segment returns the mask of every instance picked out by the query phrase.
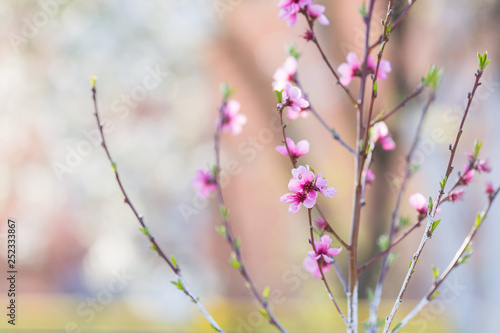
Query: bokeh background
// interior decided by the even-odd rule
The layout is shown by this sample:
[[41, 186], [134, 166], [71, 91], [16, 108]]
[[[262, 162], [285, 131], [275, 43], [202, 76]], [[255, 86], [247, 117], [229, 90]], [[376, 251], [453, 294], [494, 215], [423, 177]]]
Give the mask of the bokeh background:
[[[296, 44], [302, 53], [299, 65], [300, 78], [317, 110], [352, 146], [354, 138], [355, 113], [327, 70], [316, 49], [301, 38], [307, 24], [302, 20], [292, 29], [278, 19], [276, 1], [246, 0], [154, 0], [52, 1], [3, 0], [0, 4], [0, 158], [1, 262], [6, 271], [6, 220], [11, 217], [18, 223], [18, 319], [14, 329], [2, 315], [0, 331], [90, 332], [107, 331], [210, 332], [210, 327], [185, 296], [169, 283], [175, 276], [150, 248], [128, 208], [124, 205], [110, 167], [97, 139], [90, 92], [90, 78], [97, 75], [100, 109], [107, 126], [108, 143], [130, 195], [165, 252], [175, 255], [189, 284], [219, 323], [230, 332], [271, 332], [275, 330], [265, 323], [238, 273], [228, 265], [229, 249], [214, 229], [218, 222], [215, 202], [198, 200], [190, 184], [196, 169], [214, 163], [212, 138], [219, 100], [219, 82], [226, 81], [237, 88], [236, 97], [249, 121], [240, 136], [223, 135], [222, 164], [237, 163], [224, 187], [233, 227], [242, 240], [244, 259], [260, 290], [267, 286], [283, 294], [273, 309], [290, 332], [340, 332], [345, 331], [319, 280], [312, 279], [301, 265], [309, 246], [306, 211], [291, 216], [278, 198], [286, 192], [290, 172], [289, 161], [273, 149], [282, 140], [274, 125], [275, 101], [271, 86], [273, 72], [286, 59], [285, 44]], [[460, 170], [475, 139], [484, 141], [482, 157], [489, 157], [494, 173], [476, 177], [461, 203], [445, 205], [442, 215], [443, 222], [425, 251], [399, 314], [400, 319], [430, 287], [432, 263], [444, 270], [465, 237], [477, 211], [485, 205], [484, 184], [488, 179], [499, 185], [499, 48], [500, 2], [493, 0], [419, 1], [392, 36], [385, 54], [394, 67], [388, 80], [380, 84], [376, 112], [392, 108], [416, 87], [432, 62], [445, 70], [444, 80], [426, 122], [422, 144], [417, 148], [423, 165], [410, 184], [402, 206], [402, 216], [415, 217], [407, 202], [411, 192], [435, 195], [449, 155], [448, 146], [456, 132], [468, 91], [472, 88], [478, 53], [488, 49], [491, 60], [468, 120], [455, 165]], [[441, 295], [405, 332], [498, 332], [500, 207], [495, 206], [477, 237], [471, 262], [453, 272]], [[397, 141], [397, 150], [387, 153], [377, 149], [374, 165], [377, 181], [367, 192], [367, 205], [363, 210], [360, 262], [367, 260], [377, 252], [376, 239], [386, 231], [395, 197], [390, 178], [399, 175], [425, 98], [425, 92], [387, 123]], [[289, 135], [296, 140], [308, 138], [312, 150], [302, 161], [321, 171], [338, 190], [336, 198], [320, 201], [340, 234], [348, 239], [352, 192], [353, 158], [324, 131], [313, 117], [288, 122]], [[335, 66], [343, 62], [348, 52], [361, 53], [364, 27], [357, 9], [362, 1], [323, 2], [332, 25], [318, 28], [318, 36]], [[390, 309], [421, 235], [419, 230], [404, 244], [397, 247], [398, 256], [387, 280], [381, 317]], [[366, 299], [365, 289], [376, 284], [378, 265], [364, 272], [360, 293]], [[378, 37], [381, 17], [385, 16], [386, 1], [378, 1], [371, 34]], [[0, 281], [2, 308], [8, 303], [6, 278]], [[333, 272], [327, 276], [341, 299], [341, 289]], [[346, 252], [337, 257], [345, 273]], [[396, 1], [396, 12], [406, 5], [406, 1]], [[361, 313], [366, 316], [367, 303], [363, 301]]]

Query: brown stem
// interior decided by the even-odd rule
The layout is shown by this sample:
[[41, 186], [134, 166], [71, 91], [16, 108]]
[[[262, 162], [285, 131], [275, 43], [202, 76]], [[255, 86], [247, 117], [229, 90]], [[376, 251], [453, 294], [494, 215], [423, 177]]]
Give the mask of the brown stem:
[[[431, 230], [437, 210], [438, 203], [440, 203], [444, 193], [444, 186], [440, 188], [437, 198], [434, 202], [435, 203], [433, 209], [429, 212], [427, 226], [417, 251], [414, 255], [407, 274], [404, 281], [397, 299], [390, 314], [386, 319], [383, 333], [387, 333], [389, 330], [393, 319], [403, 299], [405, 292], [412, 277], [420, 256], [427, 242], [431, 238], [432, 234]], [[444, 179], [448, 179], [453, 169], [452, 166], [456, 152], [463, 130], [464, 125], [474, 97], [477, 89], [481, 85], [480, 81], [483, 71], [479, 68], [475, 75], [476, 79], [472, 91], [468, 95], [468, 102], [462, 118], [457, 134], [455, 142], [451, 149], [451, 152], [447, 168], [445, 172]]]
[[[420, 139], [423, 123], [431, 104], [435, 99], [435, 93], [433, 90], [429, 96], [428, 100], [422, 111], [415, 135], [408, 154], [406, 158], [406, 163], [405, 168], [406, 172], [397, 195], [395, 206], [391, 216], [391, 221], [388, 239], [389, 244], [392, 244], [397, 230], [397, 220], [399, 215], [399, 211], [403, 195], [405, 191], [407, 183], [412, 175], [411, 168], [412, 159], [418, 143]], [[383, 256], [382, 265], [377, 285], [375, 291], [373, 300], [370, 305], [370, 332], [375, 332], [377, 323], [377, 314], [382, 294], [383, 286], [387, 272], [389, 268], [389, 250]], [[415, 227], [415, 228], [420, 225], [420, 220]], [[413, 230], [415, 229], [409, 229], [408, 234]], [[398, 242], [402, 240], [401, 237]]]
[[355, 152], [346, 142], [342, 140], [340, 136], [334, 129], [327, 125], [323, 118], [322, 118], [312, 105], [311, 101], [309, 98], [307, 93], [305, 93], [304, 89], [301, 84], [296, 75], [294, 79], [294, 80], [297, 85], [301, 90], [303, 94], [305, 99], [309, 101], [309, 106], [308, 108], [311, 112], [325, 129], [331, 134], [332, 134], [333, 138], [339, 142], [343, 147], [347, 149], [350, 153], [355, 154]]
[[315, 45], [320, 53], [323, 60], [335, 78], [338, 85], [344, 90], [352, 104], [357, 108], [358, 103], [353, 95], [349, 89], [345, 86], [340, 83], [340, 77], [329, 61], [320, 44], [316, 37], [314, 30], [314, 23], [312, 19], [303, 11], [304, 16], [306, 17], [309, 27], [313, 35], [313, 39], [312, 40]]
[[[289, 158], [293, 168], [297, 168], [297, 161], [292, 158], [288, 145], [286, 141], [286, 125], [283, 119], [283, 112], [285, 107], [282, 103], [277, 105], [277, 110], [280, 116], [280, 122], [281, 124], [283, 141], [285, 145]], [[350, 246], [336, 233], [331, 225], [328, 221], [325, 215], [322, 211], [317, 202], [315, 206], [327, 225], [328, 230], [345, 248], [349, 250]]]
[[371, 121], [370, 125], [372, 126], [376, 123], [385, 120], [397, 112], [401, 109], [405, 107], [408, 102], [420, 94], [424, 89], [424, 84], [420, 83], [414, 91], [409, 95], [398, 105], [393, 109], [386, 114], [381, 114]]
[[443, 282], [449, 275], [452, 271], [460, 265], [460, 260], [476, 234], [478, 229], [486, 217], [491, 207], [494, 200], [500, 191], [500, 186], [490, 197], [487, 205], [483, 212], [484, 213], [482, 221], [479, 225], [474, 224], [469, 233], [464, 240], [461, 246], [446, 269], [434, 283], [429, 290], [417, 305], [411, 310], [394, 330], [392, 330], [392, 333], [396, 333], [401, 329], [423, 309], [427, 304], [433, 300], [436, 295], [436, 293]]
[[[274, 325], [279, 331], [285, 333], [287, 332], [277, 319], [271, 310], [268, 302], [257, 289], [244, 264], [240, 249], [232, 231], [231, 226], [227, 217], [221, 214], [222, 222], [226, 230], [225, 238], [231, 249], [235, 255], [239, 265], [238, 271], [239, 271], [255, 298], [267, 313], [270, 324]], [[217, 198], [220, 212], [221, 211], [226, 208], [220, 184], [220, 138], [222, 113], [223, 108], [226, 103], [224, 99], [219, 109], [220, 114], [220, 118], [218, 122], [214, 136], [214, 147], [216, 160], [216, 164], [215, 166], [217, 171], [215, 175]]]
[[124, 198], [124, 202], [129, 206], [138, 222], [141, 226], [144, 233], [150, 242], [152, 247], [158, 254], [168, 265], [178, 278], [177, 287], [183, 291], [185, 295], [189, 297], [192, 302], [196, 304], [199, 310], [215, 330], [219, 332], [224, 332], [217, 323], [200, 302], [199, 299], [190, 289], [181, 273], [179, 266], [175, 265], [165, 254], [154, 238], [151, 234], [144, 221], [144, 218], [137, 210], [130, 199], [123, 185], [118, 172], [116, 163], [112, 158], [111, 154], [106, 142], [103, 130], [103, 125], [100, 119], [97, 98], [97, 92], [94, 79], [92, 90], [92, 95], [94, 107], [94, 115], [96, 119], [101, 140], [101, 144], [113, 169], [116, 181]]

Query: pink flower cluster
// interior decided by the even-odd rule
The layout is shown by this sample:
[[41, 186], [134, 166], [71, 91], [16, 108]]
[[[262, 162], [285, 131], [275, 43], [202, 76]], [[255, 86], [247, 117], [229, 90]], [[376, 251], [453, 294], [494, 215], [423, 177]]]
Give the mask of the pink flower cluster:
[[301, 13], [306, 14], [313, 22], [317, 19], [320, 24], [325, 25], [329, 25], [329, 21], [324, 14], [325, 10], [324, 6], [317, 4], [312, 4], [313, 0], [281, 0], [278, 4], [280, 11], [278, 16], [281, 20], [286, 19], [288, 26], [293, 27], [296, 23], [298, 19], [298, 14]]
[[239, 113], [240, 107], [240, 103], [235, 100], [228, 100], [225, 104], [221, 106], [221, 118], [217, 121], [220, 121], [220, 125], [221, 131], [226, 131], [231, 133], [234, 135], [241, 133], [243, 124], [244, 126], [247, 122], [247, 117], [244, 115]]
[[302, 91], [297, 87], [293, 87], [290, 82], [287, 82], [284, 87], [282, 95], [283, 104], [288, 107], [287, 112], [287, 117], [290, 119], [297, 119], [299, 116], [306, 117], [309, 115], [309, 111], [307, 109], [309, 106], [309, 102], [302, 97]]
[[338, 192], [335, 188], [328, 186], [327, 187], [328, 181], [322, 177], [322, 173], [314, 174], [308, 166], [300, 166], [292, 170], [293, 178], [289, 181], [288, 188], [292, 193], [287, 193], [280, 198], [281, 202], [290, 204], [289, 211], [292, 214], [300, 210], [302, 204], [307, 208], [312, 208], [316, 203], [318, 192], [327, 198], [331, 198]]
[[376, 143], [380, 143], [383, 149], [386, 150], [391, 150], [395, 149], [395, 143], [391, 135], [385, 122], [381, 121], [374, 124], [371, 130], [371, 135], [370, 137], [372, 142]]
[[276, 146], [276, 150], [281, 154], [287, 156], [289, 156], [286, 146], [287, 144], [291, 159], [295, 161], [300, 157], [304, 155], [309, 152], [309, 142], [306, 140], [302, 140], [295, 144], [293, 140], [289, 138], [286, 138], [286, 145], [280, 145]]
[[333, 240], [327, 235], [323, 235], [319, 241], [314, 241], [314, 250], [308, 252], [308, 256], [304, 259], [304, 267], [311, 272], [312, 276], [316, 278], [320, 278], [321, 274], [319, 266], [320, 266], [323, 273], [327, 271], [331, 268], [331, 265], [334, 261], [333, 256], [337, 255], [342, 252], [342, 247], [338, 248], [329, 248]]
[[[341, 76], [339, 81], [343, 86], [347, 86], [351, 82], [354, 77], [360, 77], [362, 73], [361, 72], [361, 67], [364, 60], [360, 63], [355, 53], [352, 52], [347, 55], [347, 62], [340, 65], [337, 70]], [[387, 79], [389, 73], [392, 69], [390, 62], [387, 60], [381, 60], [377, 76], [377, 80], [383, 80]], [[369, 74], [374, 74], [376, 69], [376, 63], [373, 58], [372, 55], [368, 55], [367, 70]]]
[[284, 89], [287, 82], [294, 82], [297, 70], [297, 60], [294, 56], [289, 56], [285, 61], [282, 67], [279, 67], [275, 72], [273, 76], [274, 80], [275, 80], [272, 85], [274, 90], [280, 91]]
[[197, 191], [198, 196], [203, 199], [208, 198], [211, 194], [215, 192], [217, 187], [216, 184], [216, 180], [212, 170], [206, 169], [200, 169], [196, 171], [196, 175], [192, 181], [192, 185]]

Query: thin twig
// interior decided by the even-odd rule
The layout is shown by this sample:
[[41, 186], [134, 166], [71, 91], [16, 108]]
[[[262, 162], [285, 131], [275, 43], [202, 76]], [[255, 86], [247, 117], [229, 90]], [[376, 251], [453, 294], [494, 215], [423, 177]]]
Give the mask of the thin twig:
[[215, 177], [217, 197], [220, 212], [223, 225], [226, 229], [225, 238], [235, 256], [239, 264], [238, 270], [242, 276], [253, 295], [266, 312], [268, 317], [269, 323], [275, 326], [280, 332], [285, 333], [287, 332], [275, 316], [269, 306], [269, 303], [257, 289], [244, 264], [239, 245], [232, 231], [231, 226], [227, 217], [222, 211], [227, 209], [223, 197], [222, 190], [220, 184], [220, 137], [223, 113], [222, 115], [223, 106], [227, 103], [224, 99], [219, 109], [221, 119], [219, 119], [214, 136], [214, 146], [216, 162], [215, 163], [216, 170]]
[[[282, 135], [284, 144], [286, 148], [289, 158], [293, 168], [297, 168], [297, 161], [292, 158], [287, 142], [286, 137], [287, 139], [286, 132], [286, 125], [283, 119], [283, 111], [285, 107], [282, 103], [277, 105], [277, 110], [279, 114], [282, 131]], [[315, 207], [326, 222], [328, 231], [349, 251], [350, 247], [335, 231], [329, 222], [319, 206], [317, 202]]]
[[352, 104], [356, 107], [359, 105], [357, 101], [347, 86], [342, 85], [340, 82], [340, 77], [329, 61], [320, 44], [316, 37], [314, 30], [314, 20], [308, 16], [304, 9], [302, 12], [306, 18], [310, 29], [312, 33], [313, 37], [312, 41], [316, 46], [321, 55], [323, 60], [335, 78], [338, 85], [344, 90]]
[[396, 327], [390, 332], [394, 333], [398, 332], [412, 319], [429, 303], [438, 295], [436, 293], [443, 282], [455, 268], [461, 265], [460, 261], [476, 234], [480, 226], [485, 220], [494, 200], [500, 191], [500, 186], [489, 198], [488, 203], [486, 207], [481, 214], [482, 214], [481, 222], [477, 224], [475, 223], [459, 249], [445, 271], [440, 276], [421, 300]]
[[[407, 5], [403, 11], [393, 23], [392, 21], [391, 27], [392, 32], [402, 21], [408, 12], [409, 10], [417, 0], [409, 0]], [[370, 51], [378, 45], [382, 43], [383, 39], [383, 35], [382, 33], [378, 40], [371, 45], [370, 45], [369, 49]]]
[[[321, 276], [323, 282], [330, 299], [331, 299], [343, 321], [347, 324], [347, 320], [335, 299], [327, 281], [324, 275], [321, 265], [317, 260], [316, 263], [318, 266]], [[316, 248], [314, 242], [314, 236], [312, 222], [311, 212], [312, 208], [309, 208], [308, 211], [309, 226], [310, 232], [310, 241], [314, 252], [317, 253]]]
[[[389, 316], [386, 319], [383, 333], [387, 333], [400, 305], [402, 302], [404, 295], [415, 269], [415, 267], [424, 248], [427, 242], [431, 238], [432, 234], [431, 229], [433, 225], [437, 209], [437, 203], [439, 203], [444, 193], [444, 186], [441, 186], [437, 198], [434, 202], [435, 203], [433, 209], [429, 211], [428, 220], [426, 228], [419, 246], [416, 253], [414, 255], [408, 271], [398, 296]], [[476, 79], [472, 91], [468, 95], [468, 102], [461, 121], [454, 144], [451, 149], [451, 152], [447, 168], [446, 169], [444, 179], [444, 185], [446, 185], [446, 181], [449, 177], [453, 169], [452, 165], [461, 136], [463, 132], [464, 125], [477, 89], [481, 85], [480, 80], [484, 71], [479, 68], [475, 75]]]
[[364, 18], [365, 26], [365, 43], [363, 59], [364, 59], [361, 69], [361, 79], [358, 98], [357, 113], [357, 131], [356, 140], [355, 171], [354, 192], [351, 227], [350, 238], [349, 242], [351, 249], [349, 252], [349, 265], [348, 269], [349, 273], [347, 298], [348, 312], [348, 324], [347, 333], [357, 333], [358, 329], [358, 274], [357, 270], [358, 240], [360, 227], [362, 200], [363, 193], [362, 188], [362, 173], [366, 158], [365, 151], [360, 151], [361, 141], [363, 137], [363, 124], [364, 96], [367, 74], [367, 66], [369, 47], [370, 25], [372, 17], [375, 0], [370, 0], [367, 13]]
[[[399, 215], [399, 211], [403, 195], [405, 191], [407, 183], [412, 175], [411, 166], [413, 156], [420, 138], [424, 121], [430, 106], [435, 98], [435, 93], [433, 90], [429, 96], [428, 100], [423, 109], [416, 131], [415, 135], [408, 154], [406, 158], [406, 162], [405, 169], [406, 171], [397, 195], [395, 206], [391, 216], [391, 221], [388, 239], [388, 243], [392, 245], [397, 229], [397, 219]], [[377, 314], [382, 294], [383, 286], [389, 267], [389, 250], [383, 256], [382, 265], [378, 282], [375, 289], [373, 301], [370, 303], [369, 326], [369, 332], [375, 333], [377, 329], [377, 321], [378, 319]], [[409, 229], [408, 234], [415, 229]], [[420, 221], [415, 226], [420, 225]]]
[[312, 105], [311, 101], [308, 96], [301, 84], [296, 75], [294, 79], [294, 81], [296, 84], [301, 90], [303, 94], [305, 99], [309, 102], [309, 106], [308, 108], [311, 112], [325, 129], [331, 134], [333, 138], [339, 142], [343, 147], [347, 149], [350, 153], [355, 154], [355, 152], [340, 136], [334, 129], [327, 125], [323, 118], [322, 118]]
[[377, 61], [375, 70], [373, 76], [372, 87], [372, 91], [371, 98], [368, 110], [367, 123], [365, 131], [365, 137], [363, 147], [363, 152], [366, 151], [368, 144], [369, 134], [371, 126], [371, 120], [375, 101], [378, 95], [378, 88], [377, 86], [378, 78], [377, 78], [384, 50], [386, 45], [389, 40], [390, 28], [388, 28], [389, 21], [392, 14], [393, 0], [389, 0], [387, 13], [384, 21], [383, 28], [382, 42], [380, 50], [377, 56]]
[[403, 101], [390, 111], [389, 112], [385, 114], [381, 114], [371, 121], [370, 125], [373, 126], [375, 123], [386, 120], [388, 118], [401, 109], [405, 107], [408, 102], [417, 96], [423, 91], [425, 87], [423, 83], [420, 83]]
[[92, 94], [94, 109], [94, 115], [96, 119], [101, 139], [101, 144], [111, 165], [118, 185], [124, 198], [124, 202], [129, 206], [138, 222], [141, 226], [143, 232], [151, 243], [151, 246], [168, 265], [177, 277], [176, 286], [184, 292], [189, 297], [192, 302], [196, 304], [199, 310], [215, 330], [219, 332], [224, 332], [213, 318], [203, 306], [196, 295], [193, 294], [181, 273], [180, 267], [172, 262], [165, 254], [154, 238], [151, 234], [144, 221], [144, 218], [137, 210], [130, 199], [123, 185], [118, 172], [116, 163], [112, 157], [106, 142], [103, 130], [103, 125], [100, 119], [97, 101], [97, 93], [95, 85], [95, 79], [93, 79]]

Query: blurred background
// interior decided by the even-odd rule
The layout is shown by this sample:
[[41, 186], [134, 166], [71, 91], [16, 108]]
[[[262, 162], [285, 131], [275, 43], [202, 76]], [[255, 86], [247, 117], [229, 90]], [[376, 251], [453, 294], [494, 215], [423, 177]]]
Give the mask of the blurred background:
[[[190, 184], [196, 169], [214, 164], [212, 136], [220, 98], [219, 83], [225, 81], [238, 88], [234, 98], [240, 101], [248, 122], [239, 136], [222, 135], [222, 166], [236, 165], [223, 186], [234, 230], [242, 242], [245, 262], [259, 290], [267, 286], [283, 295], [272, 305], [276, 315], [290, 332], [344, 332], [344, 326], [324, 291], [324, 287], [301, 266], [309, 248], [306, 210], [290, 215], [278, 198], [286, 193], [290, 172], [289, 161], [273, 149], [282, 141], [274, 125], [276, 101], [271, 86], [273, 72], [286, 60], [285, 44], [296, 44], [302, 54], [299, 63], [299, 76], [316, 109], [352, 147], [354, 141], [355, 113], [327, 70], [316, 49], [301, 38], [307, 23], [301, 18], [293, 29], [278, 19], [277, 1], [249, 0], [114, 1], [48, 0], [43, 1], [5, 0], [0, 3], [0, 97], [0, 170], [1, 260], [6, 272], [7, 218], [16, 220], [18, 241], [17, 324], [14, 329], [3, 316], [0, 331], [90, 332], [105, 331], [211, 332], [210, 327], [186, 297], [168, 282], [176, 277], [150, 248], [129, 208], [125, 206], [110, 167], [98, 140], [90, 91], [90, 78], [97, 75], [99, 104], [106, 127], [107, 140], [129, 194], [165, 253], [174, 254], [189, 284], [215, 318], [229, 332], [275, 332], [264, 320], [239, 274], [228, 265], [229, 247], [214, 230], [218, 223], [216, 202], [199, 200]], [[476, 53], [487, 50], [492, 63], [488, 67], [465, 128], [455, 166], [460, 171], [476, 138], [484, 142], [481, 157], [489, 158], [494, 172], [477, 176], [466, 192], [463, 202], [443, 206], [442, 223], [426, 249], [397, 318], [401, 319], [430, 288], [433, 264], [444, 270], [486, 202], [485, 181], [500, 185], [499, 125], [499, 48], [500, 2], [493, 0], [419, 1], [415, 4], [401, 26], [393, 34], [384, 54], [394, 69], [387, 80], [379, 84], [375, 113], [393, 108], [418, 85], [431, 63], [444, 69], [444, 80], [426, 122], [422, 142], [417, 149], [421, 170], [412, 179], [402, 204], [401, 215], [416, 218], [407, 198], [415, 191], [434, 196], [449, 157], [448, 144], [453, 141], [477, 65]], [[474, 242], [474, 254], [468, 264], [455, 270], [444, 285], [442, 293], [404, 332], [498, 332], [500, 258], [499, 225], [500, 208], [497, 202]], [[426, 96], [425, 92], [387, 122], [398, 145], [392, 153], [376, 150], [373, 168], [378, 180], [367, 191], [367, 204], [363, 211], [360, 262], [364, 262], [377, 253], [376, 238], [387, 232], [395, 195], [390, 179], [401, 177], [403, 165]], [[339, 192], [334, 198], [319, 200], [341, 237], [349, 238], [354, 159], [312, 117], [289, 121], [288, 133], [294, 140], [309, 139], [311, 152], [301, 160], [321, 172]], [[337, 2], [317, 1], [325, 6], [331, 26], [317, 26], [318, 36], [334, 66], [344, 62], [348, 52], [362, 53], [364, 28], [358, 9], [362, 1]], [[387, 279], [380, 316], [385, 316], [391, 308], [421, 235], [421, 229], [396, 249], [397, 257]], [[366, 287], [375, 287], [380, 263], [365, 271], [361, 280], [361, 322], [367, 317]], [[380, 20], [385, 16], [386, 1], [378, 1], [371, 32], [374, 39], [380, 35]], [[343, 292], [333, 271], [326, 276], [340, 300]], [[7, 306], [7, 281], [3, 277], [0, 282], [2, 307]], [[346, 251], [336, 258], [346, 274]], [[405, 7], [406, 1], [395, 1], [396, 13]]]

